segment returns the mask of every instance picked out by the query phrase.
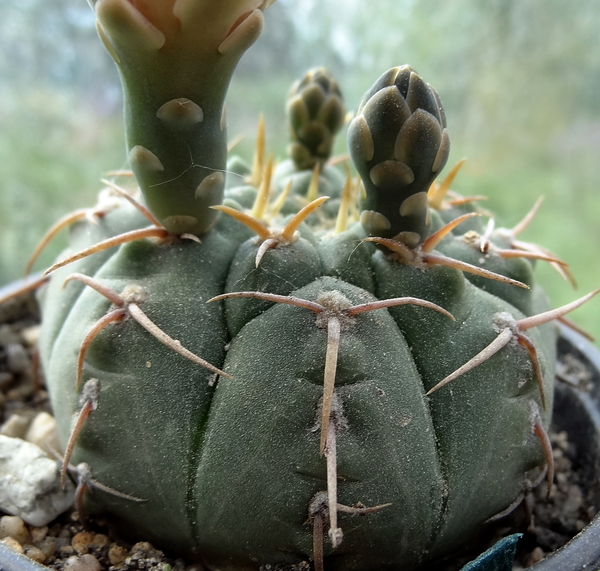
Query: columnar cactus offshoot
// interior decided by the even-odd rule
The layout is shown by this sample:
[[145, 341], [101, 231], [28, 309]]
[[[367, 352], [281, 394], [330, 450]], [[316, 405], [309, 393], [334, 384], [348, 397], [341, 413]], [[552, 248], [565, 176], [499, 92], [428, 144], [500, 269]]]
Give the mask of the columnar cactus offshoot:
[[[543, 259], [568, 276], [565, 264], [543, 249], [517, 240], [519, 230], [496, 230], [470, 201], [448, 191], [457, 169], [438, 182], [450, 149], [443, 106], [437, 93], [408, 65], [386, 71], [366, 93], [348, 129], [348, 150], [361, 179], [344, 178], [330, 160], [333, 138], [347, 115], [337, 83], [323, 69], [310, 72], [293, 89], [288, 105], [292, 136], [291, 159], [271, 178], [272, 165], [259, 160], [243, 191], [225, 183], [226, 147], [224, 97], [235, 63], [260, 34], [266, 0], [94, 0], [99, 33], [123, 76], [128, 156], [143, 197], [128, 194], [110, 180], [97, 207], [66, 218], [50, 232], [70, 224], [70, 246], [53, 268], [40, 296], [43, 312], [41, 355], [64, 450], [64, 477], [78, 464], [80, 514], [108, 513], [132, 536], [204, 562], [210, 569], [255, 570], [264, 564], [295, 565], [307, 560], [318, 570], [417, 569], [450, 554], [479, 533], [487, 520], [513, 506], [545, 471], [552, 481], [552, 457], [547, 436], [552, 404], [557, 319], [593, 295], [553, 311], [533, 276], [534, 259]], [[337, 208], [321, 208], [326, 180]], [[300, 175], [307, 180], [288, 194]]]

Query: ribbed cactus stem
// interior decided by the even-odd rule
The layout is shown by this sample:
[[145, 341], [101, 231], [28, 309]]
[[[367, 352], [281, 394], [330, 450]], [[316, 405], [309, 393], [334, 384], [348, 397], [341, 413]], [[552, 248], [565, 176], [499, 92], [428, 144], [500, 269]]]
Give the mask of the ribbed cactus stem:
[[189, 233], [199, 235], [204, 233], [214, 224], [218, 213], [208, 207], [220, 203], [224, 192], [227, 151], [224, 98], [233, 72], [241, 56], [260, 35], [263, 24], [262, 11], [267, 4], [261, 0], [226, 0], [218, 2], [207, 0], [166, 0], [161, 3], [133, 2], [129, 0], [97, 0], [94, 4], [99, 33], [120, 71], [124, 91], [127, 146], [130, 162], [149, 208], [167, 229], [176, 234]]

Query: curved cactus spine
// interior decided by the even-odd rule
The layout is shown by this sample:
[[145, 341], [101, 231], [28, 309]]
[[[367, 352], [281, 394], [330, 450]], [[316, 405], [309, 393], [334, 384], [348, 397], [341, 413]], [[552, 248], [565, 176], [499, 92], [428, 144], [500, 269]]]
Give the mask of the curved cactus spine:
[[87, 516], [85, 508], [85, 498], [87, 494], [96, 490], [100, 491], [115, 497], [134, 502], [145, 502], [146, 500], [142, 498], [137, 498], [120, 492], [101, 483], [93, 477], [91, 469], [89, 465], [85, 463], [81, 463], [76, 466], [71, 465], [67, 462], [65, 457], [61, 457], [56, 451], [51, 451], [56, 458], [63, 466], [63, 471], [67, 472], [77, 479], [77, 486], [75, 491], [74, 504], [80, 520], [85, 523], [87, 520]]

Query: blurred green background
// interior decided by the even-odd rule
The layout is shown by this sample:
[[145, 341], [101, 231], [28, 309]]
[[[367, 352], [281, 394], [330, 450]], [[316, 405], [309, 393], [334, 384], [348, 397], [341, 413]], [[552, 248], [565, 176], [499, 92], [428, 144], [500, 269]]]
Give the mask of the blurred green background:
[[[496, 213], [499, 223], [509, 227], [517, 223], [540, 195], [546, 198], [541, 210], [521, 239], [538, 242], [569, 262], [580, 285], [576, 293], [550, 268], [538, 263], [537, 273], [556, 305], [600, 286], [600, 199], [597, 188], [600, 177], [600, 11], [598, 0], [378, 0], [280, 0], [267, 12], [265, 34], [244, 57], [232, 85], [228, 101], [229, 135], [246, 137], [235, 151], [249, 157], [259, 114], [265, 113], [269, 150], [281, 157], [286, 146], [286, 130], [282, 123], [284, 99], [290, 82], [308, 68], [324, 64], [335, 74], [352, 109], [364, 91], [389, 67], [410, 62], [437, 90], [445, 104], [452, 144], [449, 166], [462, 157], [469, 158], [453, 187], [460, 193], [489, 195], [485, 206]], [[97, 39], [92, 12], [84, 0], [1, 0], [0, 9], [0, 286], [20, 277], [27, 258], [47, 226], [72, 209], [93, 204], [103, 171], [126, 167], [121, 121], [120, 87], [114, 66]], [[600, 339], [600, 298], [573, 314], [573, 319]], [[37, 265], [44, 268], [64, 245], [64, 236], [53, 243]], [[341, 136], [337, 149], [343, 153], [344, 142]]]

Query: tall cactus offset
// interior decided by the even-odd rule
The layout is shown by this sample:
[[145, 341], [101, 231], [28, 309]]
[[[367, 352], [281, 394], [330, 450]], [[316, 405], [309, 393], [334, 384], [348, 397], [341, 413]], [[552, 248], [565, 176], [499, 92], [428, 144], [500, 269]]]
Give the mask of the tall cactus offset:
[[[435, 183], [448, 155], [449, 143], [440, 97], [408, 66], [388, 70], [368, 91], [349, 130], [349, 148], [366, 191], [359, 223], [352, 214], [353, 180], [346, 183], [335, 222], [309, 227], [302, 222], [327, 199], [320, 196], [290, 217], [281, 216], [282, 197], [271, 198], [267, 175], [258, 189], [249, 189], [255, 203], [246, 211], [233, 187], [220, 203], [224, 162], [223, 96], [235, 61], [260, 32], [263, 3], [240, 0], [158, 1], [98, 0], [95, 4], [101, 36], [120, 67], [125, 88], [129, 154], [149, 211], [111, 181], [97, 208], [69, 217], [50, 232], [72, 222], [70, 248], [48, 272], [52, 276], [40, 295], [44, 318], [40, 350], [65, 453], [64, 477], [73, 461], [79, 464], [79, 513], [110, 513], [130, 535], [203, 561], [209, 568], [239, 570], [312, 561], [316, 570], [418, 569], [452, 553], [480, 532], [488, 519], [512, 506], [545, 470], [552, 481], [552, 456], [546, 435], [552, 407], [556, 330], [551, 322], [593, 295], [553, 311], [533, 276], [533, 259], [547, 260], [565, 274], [565, 264], [535, 245], [516, 241], [516, 231], [497, 231], [459, 201], [449, 204], [444, 195], [453, 176]], [[458, 226], [467, 220], [470, 229], [462, 235]], [[459, 217], [444, 224], [449, 210]]]
[[165, 228], [177, 234], [186, 233], [203, 234], [214, 224], [217, 215], [208, 208], [221, 202], [225, 183], [223, 172], [225, 168], [227, 155], [224, 98], [235, 66], [245, 51], [260, 35], [263, 24], [262, 8], [271, 3], [267, 0], [224, 0], [220, 2], [184, 0], [159, 2], [116, 0], [91, 0], [96, 14], [99, 35], [119, 68], [124, 90], [127, 141], [130, 163], [148, 204]]

